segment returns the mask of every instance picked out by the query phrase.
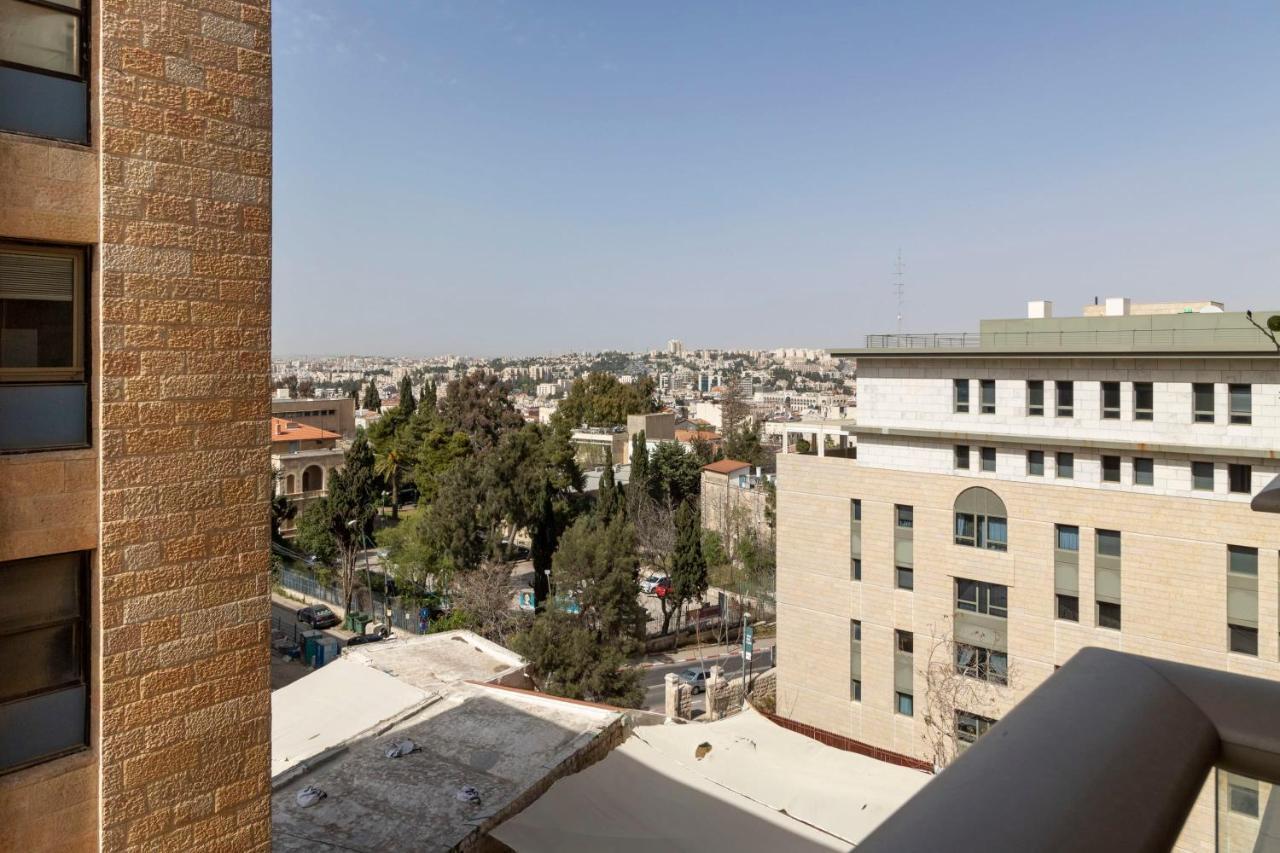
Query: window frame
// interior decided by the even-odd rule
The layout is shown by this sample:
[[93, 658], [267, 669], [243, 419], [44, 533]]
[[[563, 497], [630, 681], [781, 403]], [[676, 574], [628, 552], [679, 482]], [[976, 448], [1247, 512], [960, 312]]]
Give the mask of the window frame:
[[1120, 455], [1115, 455], [1103, 454], [1100, 458], [1101, 483], [1121, 484], [1122, 463]]
[[[1026, 453], [1027, 476], [1032, 476], [1041, 477], [1045, 476], [1045, 458], [1043, 450], [1028, 450]], [[1033, 457], [1038, 457], [1038, 461], [1034, 464], [1038, 467], [1038, 471], [1033, 469]]]
[[[1216, 470], [1216, 466], [1212, 461], [1192, 460], [1189, 464], [1189, 470], [1191, 478], [1191, 487], [1192, 491], [1202, 491], [1211, 493], [1215, 491]], [[1208, 466], [1209, 473], [1208, 478], [1208, 487], [1197, 485], [1199, 481], [1203, 480], [1203, 476], [1197, 472], [1198, 467], [1202, 469], [1203, 466]]]
[[[1059, 479], [1074, 480], [1074, 453], [1066, 451], [1059, 451], [1055, 453], [1055, 479]], [[1067, 469], [1069, 473], [1065, 477], [1062, 472], [1064, 467], [1062, 463], [1064, 458], [1068, 461]]]
[[[953, 589], [955, 610], [991, 616], [995, 618], [1007, 619], [1009, 610], [1008, 601], [1008, 586], [968, 578], [956, 577], [954, 581]], [[971, 585], [974, 594], [971, 600], [961, 596], [961, 584]], [[992, 603], [993, 593], [997, 589], [1001, 590], [1004, 604]]]
[[[1192, 423], [1214, 424], [1215, 420], [1215, 395], [1216, 391], [1214, 383], [1191, 383], [1191, 407]], [[1204, 394], [1206, 387], [1208, 391], [1209, 403], [1207, 410], [1199, 407], [1199, 397]]]
[[[957, 674], [992, 684], [1008, 686], [1008, 653], [1006, 652], [966, 643], [955, 643], [956, 655], [955, 665]], [[966, 654], [971, 654], [971, 662], [965, 663], [961, 658]], [[996, 666], [995, 658], [1003, 658], [1003, 668]]]
[[970, 470], [970, 446], [966, 444], [958, 444], [954, 445], [953, 456], [953, 468], [956, 470]]
[[[90, 0], [82, 0], [78, 9], [50, 0], [17, 0], [19, 3], [62, 13], [77, 19], [77, 62], [79, 73], [62, 72], [0, 58], [0, 66], [22, 71], [78, 82], [89, 82], [90, 71], [89, 62], [89, 48], [90, 44], [89, 29], [90, 18], [89, 13]], [[86, 101], [86, 115], [90, 106]]]
[[[1232, 494], [1245, 494], [1247, 495], [1252, 493], [1252, 465], [1245, 463], [1228, 463], [1227, 467], [1228, 471], [1228, 492]], [[1243, 488], [1236, 488], [1237, 475], [1242, 473], [1246, 481]]]
[[[969, 379], [953, 379], [953, 413], [969, 413], [971, 399]], [[963, 388], [963, 394], [960, 393]]]
[[1055, 417], [1074, 418], [1074, 380], [1055, 380]]
[[[1133, 457], [1133, 462], [1132, 481], [1134, 486], [1154, 486], [1154, 457]], [[1139, 479], [1140, 472], [1145, 476], [1149, 477], [1148, 481], [1144, 482]], [[1144, 467], [1148, 469], [1144, 473], [1142, 470]], [[1146, 463], [1141, 466], [1140, 463]]]
[[[895, 691], [895, 714], [907, 717], [914, 717], [914, 695], [911, 693], [905, 693], [901, 691]], [[907, 710], [903, 711], [903, 702], [904, 698], [906, 701]]]
[[[1079, 622], [1079, 595], [1072, 596], [1067, 594], [1055, 592], [1055, 619], [1061, 621]], [[1073, 608], [1067, 608], [1063, 605], [1069, 602], [1073, 603]]]
[[[1154, 421], [1154, 382], [1133, 382], [1134, 398], [1134, 421]], [[1147, 395], [1146, 405], [1142, 405], [1141, 398], [1143, 393]]]
[[1026, 384], [1027, 396], [1027, 417], [1044, 417], [1044, 380], [1027, 380]]
[[[895, 565], [895, 589], [910, 591], [914, 591], [914, 568], [899, 565]], [[903, 583], [904, 578], [909, 582]]]
[[995, 473], [997, 469], [997, 452], [995, 447], [989, 446], [983, 446], [979, 448], [980, 452], [980, 471], [988, 473]]
[[[967, 749], [975, 743], [991, 729], [999, 721], [957, 708], [955, 708], [955, 736], [958, 753]], [[962, 718], [970, 718], [973, 722], [971, 728], [973, 732], [972, 738], [968, 736], [966, 725], [962, 722]]]
[[[1228, 423], [1232, 425], [1252, 425], [1252, 385], [1248, 383], [1228, 383]], [[1247, 410], [1237, 411], [1235, 404], [1236, 400], [1236, 394], [1240, 389], [1244, 389], [1248, 404]]]
[[[1101, 418], [1105, 420], [1112, 419], [1117, 420], [1121, 419], [1121, 394], [1119, 381], [1100, 381], [1100, 400]], [[1108, 397], [1114, 394], [1114, 405], [1109, 405]]]
[[37, 557], [0, 561], [0, 573], [7, 566], [28, 561], [62, 557], [74, 558], [77, 564], [76, 575], [78, 586], [78, 614], [73, 618], [13, 629], [0, 624], [0, 636], [20, 634], [38, 627], [74, 623], [78, 629], [76, 653], [80, 664], [80, 674], [76, 681], [64, 683], [4, 700], [3, 705], [27, 701], [75, 687], [82, 687], [84, 691], [83, 726], [83, 737], [80, 743], [37, 756], [11, 766], [0, 766], [0, 778], [8, 774], [44, 764], [62, 757], [87, 750], [93, 747], [92, 709], [95, 702], [91, 635], [93, 627], [92, 618], [90, 552], [81, 550], [61, 552]]
[[996, 383], [994, 379], [980, 379], [979, 410], [980, 414], [996, 414]]
[[0, 240], [0, 252], [41, 257], [64, 256], [73, 259], [71, 332], [72, 338], [72, 365], [68, 367], [45, 367], [23, 368], [0, 366], [0, 385], [73, 383], [87, 381], [87, 327], [88, 247], [22, 241]]
[[[1107, 630], [1122, 630], [1122, 616], [1121, 605], [1112, 602], [1096, 601], [1096, 615], [1097, 627]], [[1114, 624], [1104, 624], [1103, 612], [1104, 608], [1114, 608], [1115, 612]]]

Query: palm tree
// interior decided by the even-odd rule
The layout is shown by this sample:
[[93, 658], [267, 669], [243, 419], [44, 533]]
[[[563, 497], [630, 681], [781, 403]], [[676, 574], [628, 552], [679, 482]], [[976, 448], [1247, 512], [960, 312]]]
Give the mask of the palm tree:
[[403, 457], [395, 441], [388, 441], [382, 453], [376, 457], [374, 471], [387, 482], [390, 488], [392, 503], [392, 519], [398, 521], [400, 471], [403, 466]]

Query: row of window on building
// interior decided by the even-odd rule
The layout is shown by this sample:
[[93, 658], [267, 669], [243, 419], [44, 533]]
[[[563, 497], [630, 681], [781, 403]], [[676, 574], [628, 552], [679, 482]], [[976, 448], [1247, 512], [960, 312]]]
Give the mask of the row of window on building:
[[[1029, 417], [1044, 417], [1049, 410], [1057, 417], [1071, 418], [1075, 416], [1076, 397], [1074, 380], [1053, 381], [1053, 407], [1046, 406], [1046, 380], [1026, 380], [1025, 415]], [[1247, 425], [1252, 423], [1252, 385], [1245, 383], [1227, 383], [1228, 408], [1227, 419], [1228, 424]], [[1191, 383], [1192, 396], [1191, 419], [1193, 423], [1215, 423], [1215, 383]], [[1154, 382], [1131, 382], [1134, 402], [1132, 419], [1136, 421], [1153, 421], [1155, 410]], [[1101, 381], [1099, 387], [1101, 416], [1103, 420], [1120, 420], [1122, 415], [1121, 398], [1121, 381]], [[971, 380], [964, 378], [953, 379], [953, 412], [968, 414], [971, 410]], [[980, 379], [978, 413], [983, 414], [996, 414], [997, 406], [995, 379]]]
[[[1227, 621], [1224, 641], [1230, 652], [1256, 656], [1258, 652], [1258, 549], [1246, 546], [1226, 545], [1226, 578]], [[976, 487], [962, 491], [954, 503], [954, 544], [1004, 552], [1008, 546], [1008, 518], [1002, 500], [990, 490]], [[1101, 629], [1122, 630], [1121, 576], [1122, 534], [1116, 530], [1096, 529], [1094, 555], [1094, 624]], [[1080, 622], [1079, 546], [1080, 528], [1074, 525], [1056, 524], [1054, 530], [1054, 560], [1055, 618], [1063, 621]], [[914, 590], [913, 528], [915, 515], [912, 506], [894, 505], [894, 586], [903, 590]], [[852, 580], [862, 581], [861, 524], [861, 500], [850, 500], [850, 555]], [[990, 585], [980, 585], [982, 605], [973, 611], [989, 615], [1007, 616], [1007, 590], [1000, 586], [994, 610], [989, 609]], [[957, 610], [963, 612], [969, 595], [962, 595], [957, 586]], [[956, 580], [958, 585], [977, 582]]]
[[[1229, 493], [1248, 494], [1252, 493], [1252, 466], [1244, 463], [1227, 463]], [[1191, 486], [1193, 491], [1214, 491], [1215, 462], [1195, 460], [1190, 462]], [[1154, 458], [1134, 456], [1132, 460], [1131, 484], [1135, 486], [1155, 486]], [[1049, 459], [1052, 463], [1052, 473], [1056, 479], [1074, 480], [1075, 456], [1073, 452], [1061, 451], [1052, 454]], [[1102, 454], [1101, 459], [1101, 481], [1105, 483], [1121, 483], [1121, 455]], [[1046, 453], [1042, 450], [1026, 450], [1026, 476], [1033, 477], [1046, 477]], [[953, 451], [953, 468], [958, 471], [972, 471], [972, 449], [970, 445], [956, 444]], [[979, 466], [977, 470], [986, 473], [995, 473], [997, 469], [997, 449], [991, 446], [978, 447]]]

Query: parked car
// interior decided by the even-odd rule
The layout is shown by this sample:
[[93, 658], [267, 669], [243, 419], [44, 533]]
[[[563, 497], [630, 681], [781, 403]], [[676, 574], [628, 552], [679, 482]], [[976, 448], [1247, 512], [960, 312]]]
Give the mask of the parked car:
[[659, 598], [663, 598], [672, 590], [672, 583], [669, 577], [663, 577], [656, 584], [653, 591]]
[[678, 677], [681, 682], [690, 685], [692, 693], [696, 694], [704, 692], [706, 688], [706, 683], [710, 676], [710, 671], [691, 668], [681, 672]]
[[324, 605], [314, 605], [299, 609], [296, 614], [298, 621], [307, 624], [316, 629], [323, 629], [339, 625], [341, 621], [331, 609]]
[[386, 638], [380, 634], [376, 633], [368, 633], [354, 636], [345, 642], [347, 647], [379, 642]]
[[653, 594], [662, 577], [655, 574], [652, 574], [641, 579], [640, 584], [641, 591], [646, 594]]

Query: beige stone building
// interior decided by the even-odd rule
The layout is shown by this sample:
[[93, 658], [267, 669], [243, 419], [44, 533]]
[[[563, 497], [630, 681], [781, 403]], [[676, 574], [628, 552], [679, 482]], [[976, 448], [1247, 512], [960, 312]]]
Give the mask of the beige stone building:
[[[1275, 452], [1280, 431], [1280, 358], [1275, 345], [1241, 315], [1201, 302], [1180, 313], [1111, 299], [1099, 316], [1054, 319], [1049, 305], [1034, 303], [1028, 320], [983, 321], [979, 334], [871, 336], [865, 348], [833, 353], [858, 358], [857, 459], [789, 453], [778, 457], [778, 713], [874, 747], [931, 763], [947, 762], [1083, 646], [1094, 645], [1267, 678], [1280, 678], [1280, 517], [1250, 511], [1250, 498], [1280, 474]], [[1268, 785], [1223, 775], [1209, 778], [1182, 835], [1178, 849], [1201, 850], [1250, 848], [1268, 798]]]
[[0, 625], [0, 846], [7, 850], [262, 850], [269, 846], [268, 530], [271, 170], [270, 12], [268, 0], [6, 0], [0, 7]]
[[295, 519], [282, 523], [281, 532], [289, 537], [296, 528], [296, 520], [309, 504], [327, 495], [329, 477], [344, 464], [344, 450], [339, 445], [340, 434], [282, 418], [271, 417], [271, 465], [276, 475], [275, 484], [276, 494], [287, 497], [296, 508]]
[[337, 433], [344, 439], [354, 439], [356, 430], [355, 402], [351, 397], [325, 398], [282, 399], [276, 396], [271, 402], [271, 412], [273, 416]]

